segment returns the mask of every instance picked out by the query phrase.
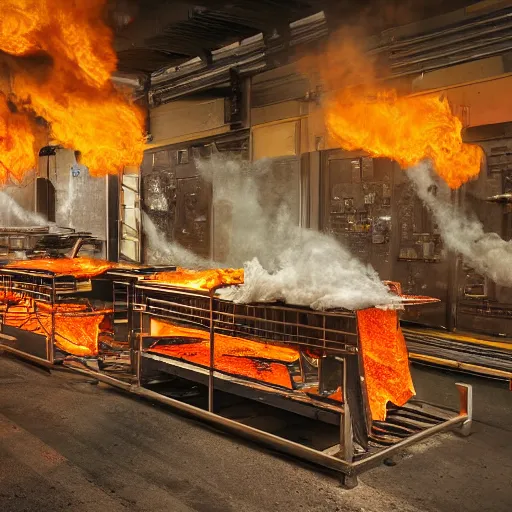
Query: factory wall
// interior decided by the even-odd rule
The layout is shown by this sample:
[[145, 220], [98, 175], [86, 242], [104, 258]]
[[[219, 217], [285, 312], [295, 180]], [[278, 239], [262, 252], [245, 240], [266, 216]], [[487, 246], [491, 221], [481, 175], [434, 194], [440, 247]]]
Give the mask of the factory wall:
[[[270, 159], [271, 178], [261, 183], [261, 195], [266, 198], [264, 208], [270, 212], [282, 200], [292, 212], [298, 225], [330, 233], [362, 260], [372, 265], [382, 278], [400, 281], [405, 292], [437, 296], [443, 302], [420, 308], [410, 308], [405, 319], [430, 325], [494, 333], [505, 332], [512, 334], [512, 324], [506, 318], [512, 310], [512, 296], [509, 289], [496, 286], [462, 263], [457, 256], [445, 250], [437, 227], [415, 194], [402, 169], [389, 159], [373, 159], [363, 152], [343, 151], [325, 129], [323, 105], [330, 92], [303, 76], [292, 63], [254, 75], [245, 91], [248, 113], [241, 142], [236, 148], [240, 156], [254, 160]], [[151, 110], [152, 139], [143, 168], [143, 206], [169, 239], [176, 240], [199, 254], [222, 262], [229, 258], [230, 246], [237, 221], [229, 201], [216, 191], [221, 189], [216, 182], [205, 183], [193, 162], [194, 151], [220, 147], [224, 138], [234, 137], [239, 129], [227, 122], [224, 98], [204, 97], [196, 99], [176, 100]], [[479, 179], [463, 187], [453, 199], [475, 212], [483, 223], [486, 231], [496, 232], [508, 240], [512, 235], [508, 210], [504, 206], [488, 203], [486, 197], [509, 191], [512, 147], [512, 101], [508, 92], [512, 85], [512, 51], [500, 51], [486, 58], [471, 58], [454, 65], [447, 64], [428, 71], [410, 74], [387, 82], [405, 94], [438, 94], [447, 97], [453, 111], [463, 122], [465, 140], [482, 145], [487, 157]], [[465, 19], [470, 21], [479, 13], [474, 9], [395, 29], [379, 36], [383, 42], [437, 30]]]
[[[405, 292], [439, 297], [443, 302], [416, 309], [410, 308], [405, 319], [425, 324], [493, 334], [504, 333], [512, 334], [512, 323], [508, 318], [512, 309], [512, 290], [495, 285], [463, 263], [459, 257], [445, 250], [437, 227], [415, 194], [404, 173], [397, 164], [385, 159], [372, 159], [362, 152], [350, 152], [339, 149], [326, 131], [321, 103], [314, 95], [314, 84], [305, 83], [286, 66], [281, 69], [259, 75], [253, 83], [251, 113], [253, 145], [253, 158], [283, 158], [298, 154], [301, 165], [301, 192], [297, 192], [301, 208], [300, 216], [308, 227], [325, 231], [339, 240], [363, 261], [371, 264], [383, 279], [393, 279], [401, 282]], [[508, 123], [512, 121], [512, 105], [508, 91], [512, 84], [507, 54], [429, 73], [404, 85], [413, 94], [433, 93], [446, 96], [454, 113], [463, 121], [465, 141], [480, 144], [486, 155], [484, 166], [478, 179], [461, 188], [456, 200], [476, 214], [488, 232], [495, 232], [507, 239], [511, 239], [510, 214], [506, 206], [487, 202], [487, 197], [507, 192], [512, 163], [512, 140]]]

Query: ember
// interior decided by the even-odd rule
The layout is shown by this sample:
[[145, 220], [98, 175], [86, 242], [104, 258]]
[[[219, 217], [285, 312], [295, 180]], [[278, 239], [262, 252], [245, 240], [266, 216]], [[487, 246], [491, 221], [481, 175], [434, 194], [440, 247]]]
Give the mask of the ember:
[[[39, 115], [49, 123], [51, 137], [65, 147], [81, 151], [83, 163], [88, 166], [92, 175], [116, 174], [123, 166], [140, 164], [144, 147], [144, 117], [142, 112], [128, 101], [123, 94], [115, 90], [110, 77], [116, 66], [116, 57], [112, 45], [112, 33], [103, 21], [104, 0], [90, 0], [86, 2], [68, 2], [64, 0], [2, 0], [0, 7], [0, 50], [14, 57], [6, 60], [11, 76], [9, 83], [1, 88], [2, 93], [12, 101], [19, 113], [14, 117], [5, 106], [5, 99], [0, 99], [0, 182], [5, 182], [9, 176], [19, 180], [24, 172], [34, 167], [35, 155], [33, 148], [34, 130], [30, 120]], [[35, 57], [29, 63], [27, 56]]]

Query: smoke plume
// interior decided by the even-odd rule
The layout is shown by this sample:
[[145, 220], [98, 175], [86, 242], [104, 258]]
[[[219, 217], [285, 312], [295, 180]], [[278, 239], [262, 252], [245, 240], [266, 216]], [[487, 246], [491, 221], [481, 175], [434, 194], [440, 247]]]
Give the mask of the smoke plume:
[[[381, 304], [389, 304], [393, 299], [375, 271], [355, 258], [339, 243], [331, 237], [308, 229], [300, 228], [286, 201], [286, 190], [290, 188], [290, 176], [282, 183], [273, 208], [267, 204], [268, 198], [276, 194], [275, 185], [269, 178], [272, 170], [272, 160], [263, 160], [252, 164], [239, 159], [227, 158], [215, 153], [211, 159], [196, 162], [204, 178], [213, 182], [214, 205], [220, 201], [230, 204], [232, 213], [231, 240], [229, 254], [225, 263], [231, 267], [245, 266], [245, 285], [219, 290], [222, 297], [241, 303], [282, 300], [292, 304], [310, 306], [316, 309], [345, 308], [358, 309]], [[268, 185], [258, 187], [258, 181]]]
[[43, 217], [37, 214], [27, 211], [19, 205], [16, 201], [3, 191], [0, 191], [0, 225], [3, 226], [26, 227], [43, 226], [47, 226], [50, 224]]
[[147, 238], [149, 253], [148, 261], [152, 264], [159, 265], [166, 265], [171, 264], [191, 269], [207, 269], [220, 266], [213, 262], [200, 257], [180, 245], [176, 242], [167, 240], [164, 234], [160, 232], [147, 214], [142, 211], [142, 221], [145, 235]]
[[408, 170], [408, 176], [414, 185], [418, 195], [431, 212], [440, 232], [444, 243], [448, 249], [462, 255], [466, 263], [498, 284], [505, 286], [512, 286], [512, 241], [504, 241], [497, 233], [486, 233], [481, 222], [475, 218], [471, 218], [450, 202], [450, 197], [445, 185], [434, 176], [431, 166], [424, 162]]

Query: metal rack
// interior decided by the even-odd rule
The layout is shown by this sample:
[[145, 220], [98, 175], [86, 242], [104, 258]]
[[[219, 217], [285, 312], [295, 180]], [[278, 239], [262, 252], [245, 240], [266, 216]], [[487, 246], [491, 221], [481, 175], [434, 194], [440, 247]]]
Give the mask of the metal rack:
[[[457, 415], [440, 408], [412, 401], [401, 407], [388, 406], [386, 421], [374, 421], [370, 412], [360, 345], [358, 318], [356, 312], [345, 310], [323, 312], [277, 303], [236, 304], [222, 299], [211, 292], [178, 287], [145, 279], [158, 268], [112, 269], [92, 280], [54, 274], [44, 271], [26, 271], [2, 268], [0, 272], [1, 317], [0, 349], [49, 367], [59, 362], [93, 378], [136, 395], [165, 404], [226, 430], [283, 452], [340, 472], [347, 488], [356, 485], [359, 473], [391, 457], [405, 447], [441, 431], [457, 428], [468, 435], [472, 419], [472, 391], [470, 386], [457, 384], [460, 396], [460, 409]], [[62, 358], [56, 347], [57, 315], [75, 316], [75, 312], [57, 313], [59, 304], [88, 302], [96, 285], [100, 292], [111, 295], [111, 312], [116, 342], [121, 345], [122, 357], [98, 353], [96, 368], [89, 363], [76, 366], [77, 359]], [[225, 416], [219, 404], [219, 396], [237, 396], [320, 423], [337, 432], [337, 440], [324, 449], [317, 449], [248, 425]], [[5, 324], [4, 319], [9, 307], [9, 297], [27, 298], [31, 304], [42, 303], [51, 317], [50, 328], [43, 334]], [[203, 408], [172, 396], [173, 386], [182, 387], [184, 381], [206, 390], [207, 406]], [[206, 356], [202, 361], [175, 355], [167, 348], [199, 346]], [[239, 359], [235, 365], [222, 366], [223, 352], [215, 349], [228, 341], [240, 354], [226, 354]], [[273, 365], [278, 365], [281, 373], [288, 376], [287, 384], [273, 380]], [[170, 333], [151, 332], [152, 321], [171, 328]], [[256, 373], [238, 364], [241, 360], [255, 362]], [[166, 386], [158, 391], [152, 386], [156, 381]], [[91, 303], [90, 315], [98, 314]], [[291, 356], [281, 360], [275, 353]], [[247, 350], [253, 350], [256, 356], [247, 356]], [[261, 356], [262, 347], [271, 355]]]
[[[411, 401], [403, 407], [389, 407], [386, 421], [373, 421], [370, 416], [360, 355], [357, 317], [354, 312], [345, 310], [324, 312], [278, 304], [261, 304], [241, 305], [222, 300], [213, 293], [187, 290], [158, 283], [141, 282], [135, 285], [133, 311], [137, 315], [141, 330], [134, 347], [137, 388], [130, 391], [168, 404], [274, 448], [341, 472], [346, 486], [355, 486], [358, 473], [390, 457], [403, 448], [438, 432], [459, 427], [463, 434], [468, 434], [471, 424], [472, 391], [470, 386], [459, 384], [460, 410], [456, 416], [442, 409]], [[223, 417], [217, 412], [215, 399], [217, 391], [226, 392], [339, 426], [339, 442], [326, 450], [318, 451]], [[290, 389], [220, 369], [217, 364], [215, 347], [220, 335], [278, 347], [294, 348], [300, 354], [297, 365], [288, 367], [292, 380]], [[208, 342], [209, 354], [208, 364], [199, 364], [186, 359], [160, 353], [154, 349], [161, 343], [178, 344], [192, 342], [180, 336], [152, 336], [150, 325], [156, 318], [179, 328], [190, 329], [192, 339], [196, 333]], [[201, 409], [145, 388], [156, 372], [207, 386], [208, 390], [208, 411]], [[335, 400], [329, 397], [336, 386], [341, 386], [341, 400]], [[311, 355], [315, 356], [317, 364], [313, 364]]]
[[[93, 306], [87, 298], [87, 293], [92, 290], [92, 283], [90, 279], [77, 279], [73, 276], [57, 275], [51, 272], [0, 268], [0, 295], [3, 299], [0, 308], [1, 331], [0, 336], [0, 348], [5, 351], [10, 352], [32, 361], [46, 366], [55, 364], [57, 360], [56, 333], [56, 317], [63, 318], [75, 318], [93, 316], [104, 313], [105, 309]], [[50, 317], [50, 327], [46, 329], [40, 321], [41, 332], [33, 332], [22, 325], [18, 327], [7, 324], [6, 318], [13, 305], [20, 299], [26, 301], [26, 310], [16, 313], [20, 315], [39, 317], [45, 315]], [[74, 311], [57, 311], [58, 306], [67, 304], [85, 304], [87, 308], [78, 312]], [[45, 312], [40, 310], [44, 306]]]

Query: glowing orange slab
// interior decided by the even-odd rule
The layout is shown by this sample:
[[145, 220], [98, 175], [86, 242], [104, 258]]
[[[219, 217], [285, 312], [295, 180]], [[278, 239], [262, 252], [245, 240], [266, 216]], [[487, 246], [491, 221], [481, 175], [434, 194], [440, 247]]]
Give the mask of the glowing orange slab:
[[[216, 370], [231, 374], [250, 378], [290, 389], [292, 388], [291, 378], [286, 365], [295, 362], [299, 359], [299, 352], [293, 349], [266, 344], [239, 338], [216, 334], [214, 349], [214, 366]], [[206, 367], [210, 367], [210, 354], [209, 333], [201, 330], [175, 326], [168, 322], [151, 319], [151, 336], [170, 336], [180, 338], [188, 338], [195, 341], [165, 345], [156, 345], [151, 347], [150, 351], [186, 361]]]
[[357, 312], [359, 336], [364, 372], [364, 380], [366, 387], [370, 411], [373, 420], [385, 421], [386, 415], [386, 406], [389, 401], [398, 406], [404, 405], [415, 393], [409, 366], [408, 352], [402, 332], [399, 326], [397, 312], [393, 310], [383, 310], [372, 308]]
[[176, 271], [157, 273], [147, 279], [170, 285], [189, 289], [210, 291], [223, 286], [227, 286], [243, 284], [244, 280], [244, 269], [211, 269], [199, 271], [190, 270], [178, 267]]
[[5, 268], [16, 270], [47, 271], [59, 276], [67, 275], [75, 277], [77, 279], [86, 279], [98, 276], [113, 268], [119, 268], [118, 264], [103, 260], [88, 258], [58, 258], [56, 259], [47, 259], [27, 260], [19, 261], [6, 265]]
[[55, 322], [54, 340], [56, 347], [67, 353], [75, 356], [88, 357], [98, 355], [98, 339], [100, 327], [108, 313], [112, 310], [103, 310], [91, 312], [87, 311], [85, 306], [77, 304], [62, 304], [53, 308], [49, 305], [22, 298], [16, 306], [9, 307], [4, 315], [4, 324], [47, 337], [52, 335], [52, 310], [54, 314]]

